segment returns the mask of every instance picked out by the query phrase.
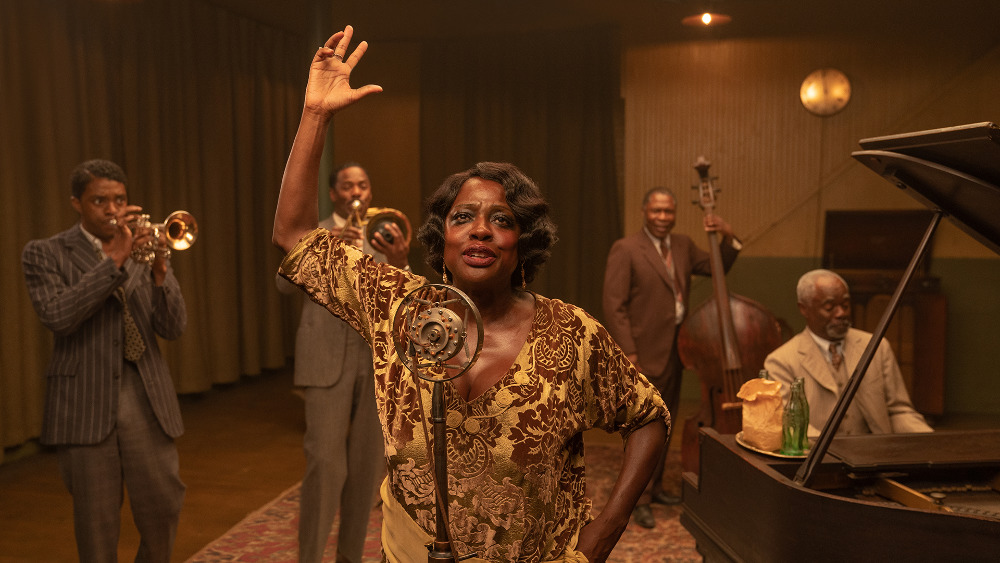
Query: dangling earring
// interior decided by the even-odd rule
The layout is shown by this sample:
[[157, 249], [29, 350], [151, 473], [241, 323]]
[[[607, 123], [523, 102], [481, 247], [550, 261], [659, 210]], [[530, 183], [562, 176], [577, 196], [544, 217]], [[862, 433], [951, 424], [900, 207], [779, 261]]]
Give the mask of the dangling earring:
[[526, 288], [526, 284], [525, 267], [525, 262], [527, 261], [522, 261], [521, 266], [521, 272], [522, 282], [521, 287], [522, 291], [527, 289]]
[[449, 284], [448, 274], [446, 268], [443, 264], [442, 266], [442, 276], [443, 282], [445, 285]]

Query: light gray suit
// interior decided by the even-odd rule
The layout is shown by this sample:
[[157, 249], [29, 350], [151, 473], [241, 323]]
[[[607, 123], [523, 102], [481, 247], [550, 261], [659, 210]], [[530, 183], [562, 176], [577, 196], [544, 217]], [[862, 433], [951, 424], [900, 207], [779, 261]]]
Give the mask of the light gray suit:
[[[294, 383], [305, 388], [306, 433], [304, 439], [307, 467], [302, 486], [299, 529], [299, 561], [320, 562], [335, 518], [339, 509], [340, 523], [337, 545], [338, 559], [360, 563], [376, 484], [381, 475], [384, 456], [381, 428], [376, 409], [371, 347], [355, 330], [324, 308], [306, 298], [303, 303], [296, 341]], [[276, 282], [280, 291], [288, 293], [300, 290], [278, 274]], [[338, 224], [331, 216], [320, 222], [319, 227], [330, 229]], [[366, 242], [364, 250], [384, 263], [384, 256], [373, 251]]]
[[[871, 432], [876, 434], [897, 433], [932, 432], [923, 417], [913, 408], [889, 342], [883, 339], [876, 352], [853, 401]], [[786, 399], [794, 378], [802, 377], [810, 412], [809, 437], [817, 436], [834, 409], [840, 393], [833, 369], [807, 328], [773, 352], [765, 360], [765, 366], [772, 378], [782, 383], [782, 395]], [[853, 373], [872, 335], [867, 332], [851, 328], [844, 339], [843, 354], [847, 378]]]
[[[40, 321], [55, 334], [53, 355], [46, 372], [47, 388], [41, 442], [60, 447], [60, 466], [73, 498], [78, 547], [83, 561], [116, 559], [123, 477], [141, 535], [140, 559], [169, 560], [184, 490], [178, 474], [176, 449], [172, 440], [184, 432], [176, 394], [166, 363], [155, 338], [178, 339], [186, 326], [186, 309], [177, 281], [169, 267], [163, 286], [155, 288], [149, 268], [129, 260], [121, 271], [111, 259], [102, 258], [78, 225], [47, 239], [29, 241], [23, 250], [22, 261], [27, 288]], [[114, 294], [117, 287], [123, 286], [129, 309], [147, 346], [136, 363], [125, 362], [122, 306]]]

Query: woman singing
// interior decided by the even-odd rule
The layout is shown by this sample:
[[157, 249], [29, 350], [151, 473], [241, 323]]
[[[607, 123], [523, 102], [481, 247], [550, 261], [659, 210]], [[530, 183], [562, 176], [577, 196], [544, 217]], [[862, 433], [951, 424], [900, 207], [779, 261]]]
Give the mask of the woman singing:
[[[629, 362], [603, 327], [582, 309], [525, 289], [549, 255], [556, 234], [546, 204], [534, 182], [509, 163], [483, 163], [448, 178], [427, 202], [427, 217], [417, 236], [426, 248], [428, 263], [474, 302], [482, 317], [483, 347], [477, 362], [461, 376], [443, 385], [447, 424], [449, 529], [457, 555], [475, 554], [473, 561], [604, 561], [624, 531], [634, 504], [648, 481], [669, 429], [670, 415], [655, 389]], [[352, 27], [333, 35], [313, 57], [300, 125], [284, 172], [273, 231], [273, 242], [288, 253], [279, 272], [308, 293], [309, 297], [352, 325], [371, 344], [388, 474], [383, 486], [383, 551], [387, 561], [426, 561], [435, 526], [435, 492], [423, 420], [428, 420], [432, 385], [409, 374], [395, 351], [391, 329], [395, 312], [408, 292], [429, 282], [424, 278], [376, 261], [318, 227], [318, 172], [326, 131], [335, 113], [365, 96], [382, 90], [374, 84], [352, 89], [348, 78], [368, 47], [364, 41], [348, 56]], [[606, 507], [595, 516], [585, 492], [583, 431], [595, 427], [620, 433], [625, 440], [625, 460]], [[398, 228], [390, 223], [390, 233], [399, 238]]]

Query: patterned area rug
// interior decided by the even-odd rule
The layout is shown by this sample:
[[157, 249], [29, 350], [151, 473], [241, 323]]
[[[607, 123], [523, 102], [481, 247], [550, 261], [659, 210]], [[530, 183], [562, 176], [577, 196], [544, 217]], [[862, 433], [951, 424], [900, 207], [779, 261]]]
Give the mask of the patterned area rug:
[[[187, 563], [234, 562], [280, 563], [297, 561], [297, 532], [300, 485], [296, 484], [266, 505], [252, 513], [222, 536], [191, 557]], [[657, 522], [656, 529], [648, 530], [631, 523], [608, 561], [619, 563], [700, 562], [701, 558], [694, 548], [694, 540], [678, 522], [680, 508], [652, 505]], [[589, 494], [594, 501], [596, 513], [605, 503], [621, 464], [621, 447], [608, 445], [587, 445], [587, 474]], [[380, 539], [381, 513], [377, 507], [370, 517], [364, 562], [381, 562]], [[680, 465], [679, 454], [671, 451], [664, 478], [666, 482], [679, 483]], [[325, 550], [324, 560], [334, 561], [336, 557], [335, 532]]]

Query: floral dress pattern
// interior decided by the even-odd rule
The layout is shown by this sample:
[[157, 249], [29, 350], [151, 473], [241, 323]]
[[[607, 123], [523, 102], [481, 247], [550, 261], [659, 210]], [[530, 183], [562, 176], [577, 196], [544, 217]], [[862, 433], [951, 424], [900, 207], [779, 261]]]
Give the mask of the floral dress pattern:
[[[507, 373], [485, 393], [466, 402], [450, 383], [443, 384], [447, 431], [449, 516], [456, 552], [495, 561], [546, 561], [574, 547], [579, 530], [592, 519], [590, 499], [586, 498], [583, 431], [595, 427], [627, 437], [634, 430], [660, 417], [670, 426], [670, 415], [656, 390], [631, 364], [601, 324], [579, 307], [534, 294], [535, 311], [528, 337]], [[392, 337], [394, 313], [408, 292], [427, 283], [427, 279], [377, 262], [319, 228], [303, 238], [282, 263], [280, 273], [307, 292], [309, 297], [353, 326], [372, 344], [376, 383], [376, 396], [387, 458], [389, 491], [413, 520], [432, 536], [435, 530], [434, 485], [424, 424], [429, 429], [432, 383], [417, 379], [400, 363]]]

